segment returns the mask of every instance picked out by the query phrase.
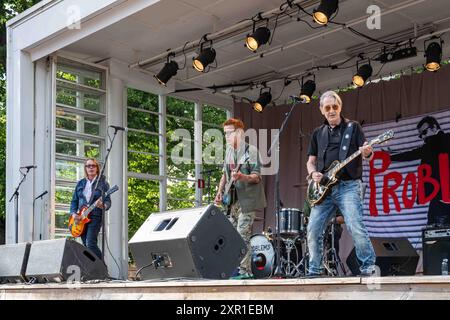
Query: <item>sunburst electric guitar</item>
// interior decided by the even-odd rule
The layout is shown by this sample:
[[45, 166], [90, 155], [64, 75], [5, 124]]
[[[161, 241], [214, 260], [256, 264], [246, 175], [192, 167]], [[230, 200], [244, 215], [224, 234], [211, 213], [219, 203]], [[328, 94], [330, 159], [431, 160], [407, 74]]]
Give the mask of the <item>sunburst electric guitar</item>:
[[[311, 179], [308, 180], [307, 197], [309, 203], [312, 206], [320, 204], [331, 190], [334, 185], [338, 183], [339, 179], [338, 174], [346, 165], [356, 158], [361, 154], [360, 149], [342, 161], [335, 160], [323, 174], [323, 176], [320, 182], [316, 182]], [[393, 138], [394, 134], [393, 130], [389, 130], [369, 142], [368, 145], [372, 145], [379, 144], [383, 143]]]
[[[90, 214], [95, 208], [101, 198], [98, 198], [92, 205], [88, 206], [83, 206], [76, 215], [81, 216], [81, 220], [77, 223], [76, 223], [74, 218], [71, 214], [69, 221], [68, 227], [72, 236], [75, 237], [80, 237], [84, 233], [86, 226], [91, 220], [89, 218]], [[115, 185], [107, 191], [105, 195], [105, 198], [110, 195], [119, 190], [119, 186]]]

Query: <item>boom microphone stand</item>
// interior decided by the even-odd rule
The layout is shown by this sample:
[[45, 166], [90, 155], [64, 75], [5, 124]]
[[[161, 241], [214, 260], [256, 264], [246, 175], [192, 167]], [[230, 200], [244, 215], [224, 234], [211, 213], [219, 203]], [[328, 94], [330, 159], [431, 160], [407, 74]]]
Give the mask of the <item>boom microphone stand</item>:
[[[127, 131], [126, 128], [115, 126], [108, 126], [114, 129], [114, 134], [112, 140], [110, 137], [108, 133], [108, 136], [110, 141], [110, 145], [107, 149], [107, 152], [103, 164], [102, 169], [98, 177], [95, 185], [94, 190], [97, 190], [98, 184], [100, 180], [104, 174], [107, 162], [117, 133], [119, 130], [123, 131]], [[102, 260], [105, 261], [105, 234], [106, 236], [105, 229], [105, 208], [103, 205], [102, 212]], [[103, 189], [99, 190], [101, 192], [101, 196], [102, 202], [104, 205], [105, 195], [105, 191]], [[105, 181], [107, 181], [106, 176], [105, 177]]]
[[[276, 237], [277, 255], [278, 259], [277, 260], [277, 265], [273, 276], [278, 277], [284, 276], [283, 275], [281, 268], [280, 240], [281, 241], [279, 233], [280, 229], [279, 221], [280, 205], [280, 188], [279, 173], [280, 169], [279, 167], [275, 176], [275, 190], [274, 195], [275, 201], [276, 223]], [[301, 100], [294, 96], [289, 97], [293, 100], [291, 108], [289, 112], [285, 114], [285, 117], [279, 130], [268, 152], [269, 157], [270, 156], [275, 145], [277, 148], [278, 156], [280, 150], [279, 143], [279, 139], [281, 134], [286, 126], [287, 122], [291, 115], [294, 108]]]
[[202, 171], [201, 173], [203, 174], [207, 174], [207, 179], [206, 188], [208, 191], [208, 203], [211, 203], [211, 175], [215, 172], [220, 171], [222, 170], [217, 168], [215, 169], [211, 169]]
[[[18, 208], [19, 204], [19, 190], [21, 185], [25, 180], [27, 175], [32, 168], [36, 168], [38, 166], [30, 165], [31, 166], [20, 167], [18, 171], [22, 174], [22, 178], [11, 197], [8, 202], [11, 202], [14, 198], [15, 210], [15, 243], [18, 243], [18, 235], [19, 227], [18, 229], [19, 219], [19, 212]], [[20, 170], [25, 169], [28, 170], [24, 173]]]

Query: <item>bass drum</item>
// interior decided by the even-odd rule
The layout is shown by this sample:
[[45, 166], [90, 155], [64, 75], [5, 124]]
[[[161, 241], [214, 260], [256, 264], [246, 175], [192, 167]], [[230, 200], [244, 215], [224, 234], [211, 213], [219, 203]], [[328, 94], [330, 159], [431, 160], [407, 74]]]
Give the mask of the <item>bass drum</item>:
[[272, 243], [265, 235], [259, 234], [254, 234], [250, 239], [250, 243], [252, 250], [252, 260], [251, 262], [252, 272], [255, 278], [267, 278], [271, 276], [273, 271], [275, 267], [275, 249]]

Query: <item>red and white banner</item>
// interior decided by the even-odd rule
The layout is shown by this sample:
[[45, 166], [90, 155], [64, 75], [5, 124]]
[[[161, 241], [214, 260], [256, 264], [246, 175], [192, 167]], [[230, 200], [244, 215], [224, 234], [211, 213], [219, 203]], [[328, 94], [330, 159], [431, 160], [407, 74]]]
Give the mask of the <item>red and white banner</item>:
[[[364, 163], [363, 181], [366, 187], [364, 194], [364, 220], [371, 237], [407, 237], [415, 249], [422, 249], [422, 229], [429, 223], [428, 216], [450, 215], [450, 181], [449, 174], [450, 134], [450, 109], [448, 110], [394, 121], [368, 125], [363, 127], [368, 141], [388, 130], [394, 130], [395, 134], [394, 138], [385, 145], [375, 147], [375, 160], [370, 164]], [[441, 130], [435, 131], [429, 123], [430, 118], [434, 118]], [[427, 121], [418, 128], [418, 124], [428, 115]], [[416, 160], [407, 160], [412, 158]]]

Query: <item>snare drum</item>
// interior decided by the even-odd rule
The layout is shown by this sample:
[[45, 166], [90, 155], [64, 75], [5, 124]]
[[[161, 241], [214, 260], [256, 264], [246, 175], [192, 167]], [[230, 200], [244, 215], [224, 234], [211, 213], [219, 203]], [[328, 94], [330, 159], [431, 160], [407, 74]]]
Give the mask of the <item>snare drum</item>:
[[278, 216], [279, 224], [279, 235], [286, 237], [294, 237], [305, 231], [304, 219], [303, 214], [299, 209], [291, 208], [285, 208], [281, 210]]

